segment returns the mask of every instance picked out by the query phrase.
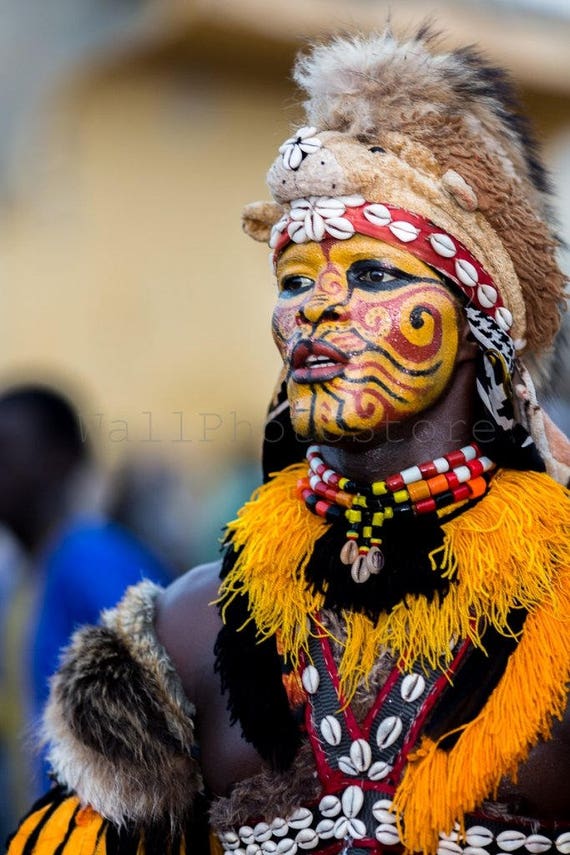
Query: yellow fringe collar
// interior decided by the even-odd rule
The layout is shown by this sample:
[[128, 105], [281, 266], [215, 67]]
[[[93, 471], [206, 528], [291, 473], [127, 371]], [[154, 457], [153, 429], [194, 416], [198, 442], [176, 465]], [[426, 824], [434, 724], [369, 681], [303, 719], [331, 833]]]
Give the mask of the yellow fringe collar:
[[[455, 822], [495, 792], [503, 776], [513, 774], [538, 739], [549, 737], [552, 719], [564, 713], [570, 676], [570, 493], [543, 474], [503, 470], [495, 475], [486, 498], [459, 516], [443, 524], [444, 544], [430, 555], [432, 567], [455, 581], [442, 603], [420, 597], [382, 616], [376, 625], [363, 615], [345, 612], [347, 636], [339, 667], [342, 691], [349, 702], [384, 647], [403, 658], [405, 669], [417, 661], [433, 666], [450, 656], [449, 639], [469, 637], [480, 648], [484, 631], [490, 624], [500, 632], [508, 632], [507, 615], [512, 608], [521, 607], [529, 612], [520, 642], [499, 684], [479, 716], [465, 727], [453, 750], [445, 752], [426, 739], [410, 761], [394, 802], [400, 816], [405, 816], [404, 838], [409, 851], [436, 852], [439, 831], [449, 832]], [[248, 595], [250, 616], [255, 622], [261, 639], [277, 633], [284, 656], [295, 666], [302, 651], [308, 654], [309, 620], [323, 607], [323, 595], [307, 590], [304, 573], [317, 539], [325, 533], [328, 524], [310, 513], [295, 496], [296, 480], [306, 473], [304, 464], [290, 466], [258, 490], [228, 528], [235, 547], [242, 552], [220, 589], [221, 610], [239, 593]]]

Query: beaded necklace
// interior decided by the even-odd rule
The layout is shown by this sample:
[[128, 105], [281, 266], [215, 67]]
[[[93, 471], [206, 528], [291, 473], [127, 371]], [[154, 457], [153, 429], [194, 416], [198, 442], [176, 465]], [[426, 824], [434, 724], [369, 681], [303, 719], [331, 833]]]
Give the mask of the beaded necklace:
[[380, 572], [385, 564], [381, 548], [380, 530], [386, 521], [400, 515], [412, 516], [431, 513], [455, 503], [478, 498], [486, 492], [489, 480], [484, 476], [495, 468], [495, 464], [481, 452], [476, 443], [471, 444], [437, 458], [405, 469], [382, 480], [364, 485], [340, 475], [324, 463], [319, 446], [310, 446], [307, 453], [308, 475], [297, 482], [297, 494], [311, 512], [332, 523], [344, 518], [348, 523], [347, 539], [340, 552], [341, 563], [351, 567], [351, 576], [355, 582], [362, 583]]

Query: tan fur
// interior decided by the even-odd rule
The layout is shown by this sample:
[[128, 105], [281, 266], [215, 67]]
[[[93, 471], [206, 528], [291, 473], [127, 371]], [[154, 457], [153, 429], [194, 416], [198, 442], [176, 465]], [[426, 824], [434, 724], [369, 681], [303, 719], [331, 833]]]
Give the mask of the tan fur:
[[88, 627], [77, 631], [65, 653], [60, 670], [53, 680], [50, 698], [44, 717], [44, 740], [49, 746], [48, 758], [57, 780], [76, 792], [82, 803], [89, 804], [105, 817], [120, 826], [131, 820], [143, 825], [154, 821], [168, 819], [173, 827], [181, 825], [202, 785], [199, 769], [191, 754], [194, 739], [193, 706], [185, 696], [174, 667], [153, 632], [154, 604], [161, 589], [148, 581], [129, 589], [120, 606], [103, 614], [102, 627]]
[[248, 204], [243, 210], [242, 215], [242, 225], [245, 232], [251, 237], [258, 241], [267, 242], [269, 239], [272, 226], [279, 220], [283, 212], [283, 208], [279, 205], [275, 203], [262, 201]]

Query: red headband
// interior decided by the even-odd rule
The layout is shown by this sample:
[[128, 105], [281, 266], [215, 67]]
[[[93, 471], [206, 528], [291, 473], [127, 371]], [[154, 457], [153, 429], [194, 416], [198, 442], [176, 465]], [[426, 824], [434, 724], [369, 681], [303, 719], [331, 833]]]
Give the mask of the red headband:
[[290, 242], [301, 244], [331, 237], [340, 240], [348, 239], [357, 233], [380, 239], [395, 246], [405, 245], [414, 255], [455, 283], [467, 297], [470, 303], [495, 320], [503, 331], [510, 334], [513, 319], [490, 275], [460, 241], [421, 216], [388, 204], [369, 203], [358, 196], [312, 197], [291, 201], [291, 209], [273, 228], [270, 245], [274, 250], [274, 262]]

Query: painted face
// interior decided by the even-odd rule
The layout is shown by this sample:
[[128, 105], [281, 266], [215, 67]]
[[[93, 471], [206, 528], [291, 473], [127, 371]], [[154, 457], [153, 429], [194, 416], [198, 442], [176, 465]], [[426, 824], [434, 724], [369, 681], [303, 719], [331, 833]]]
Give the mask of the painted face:
[[436, 401], [448, 384], [454, 368], [459, 343], [460, 319], [458, 302], [436, 273], [408, 252], [370, 237], [357, 235], [345, 241], [328, 240], [286, 247], [277, 263], [278, 300], [273, 315], [273, 335], [287, 370], [287, 386], [293, 425], [299, 436], [321, 440], [382, 434], [390, 422], [400, 422], [423, 411]]

